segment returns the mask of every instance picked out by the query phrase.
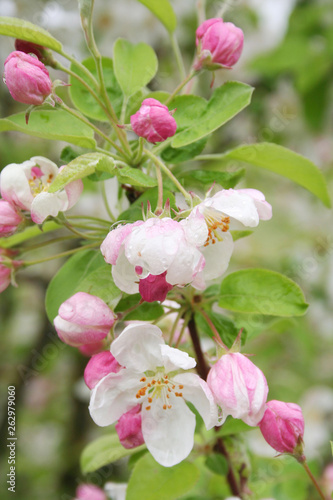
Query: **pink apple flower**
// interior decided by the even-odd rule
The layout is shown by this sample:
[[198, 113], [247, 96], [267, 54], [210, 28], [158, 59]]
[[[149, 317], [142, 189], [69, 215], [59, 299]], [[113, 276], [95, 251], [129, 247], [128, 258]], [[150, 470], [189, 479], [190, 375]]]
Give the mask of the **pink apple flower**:
[[200, 233], [205, 234], [204, 243], [199, 248], [206, 261], [205, 267], [196, 276], [192, 286], [203, 290], [206, 286], [206, 281], [220, 277], [227, 269], [233, 250], [233, 240], [229, 230], [247, 227], [257, 227], [260, 219], [267, 220], [272, 217], [272, 208], [260, 191], [253, 189], [230, 189], [217, 192], [214, 196], [207, 198], [193, 209], [189, 217], [181, 222], [189, 240]]
[[107, 500], [107, 497], [104, 491], [100, 488], [92, 484], [83, 484], [79, 486], [78, 487], [76, 491], [76, 496], [74, 500]]
[[232, 23], [228, 22], [223, 22], [222, 18], [215, 18], [204, 21], [197, 29], [196, 34], [196, 44], [198, 48], [198, 55], [194, 67], [195, 71], [204, 68], [210, 70], [215, 70], [221, 68], [232, 68], [240, 58], [243, 47], [244, 38], [243, 31]]
[[142, 424], [141, 409], [141, 405], [138, 405], [133, 408], [127, 412], [122, 415], [115, 426], [115, 428], [121, 443], [126, 449], [134, 448], [144, 444], [144, 440], [142, 432]]
[[147, 98], [142, 103], [140, 108], [130, 119], [133, 130], [138, 136], [143, 137], [149, 142], [155, 144], [155, 143], [164, 141], [175, 134], [177, 127], [176, 121], [171, 115], [167, 107], [154, 98]]
[[[183, 286], [192, 282], [198, 272], [202, 270], [205, 263], [202, 255], [193, 243], [194, 239], [188, 239], [181, 223], [175, 221], [170, 218], [150, 218], [144, 222], [140, 221], [122, 226], [111, 231], [101, 245], [101, 251], [107, 263], [112, 264], [112, 275], [117, 286], [123, 291], [130, 294], [140, 292], [144, 300], [151, 302], [156, 300], [163, 301], [171, 288], [176, 285]], [[203, 244], [206, 236], [200, 239], [200, 232], [198, 232], [195, 240], [197, 245]]]
[[15, 207], [5, 200], [0, 199], [0, 237], [6, 237], [11, 235], [15, 233], [18, 227], [23, 220], [23, 216], [15, 209]]
[[4, 291], [10, 284], [11, 282], [11, 272], [12, 272], [11, 268], [6, 265], [2, 263], [5, 259], [1, 255], [2, 252], [0, 248], [0, 293]]
[[84, 379], [86, 384], [88, 388], [93, 389], [97, 384], [100, 380], [110, 373], [117, 373], [121, 368], [121, 367], [114, 357], [110, 351], [103, 351], [92, 356], [86, 366], [84, 373]]
[[20, 164], [9, 164], [2, 170], [0, 178], [1, 182], [1, 194], [3, 198], [16, 207], [31, 212], [31, 218], [35, 223], [40, 224], [49, 216], [57, 216], [59, 212], [69, 210], [78, 200], [83, 188], [83, 184], [81, 180], [77, 180], [70, 183], [62, 190], [50, 194], [48, 190], [52, 182], [61, 170], [51, 161], [43, 157], [36, 156]]
[[52, 83], [45, 65], [35, 57], [20, 51], [13, 51], [7, 58], [5, 62], [5, 82], [12, 97], [19, 102], [32, 105], [41, 105], [44, 101], [52, 92]]
[[222, 356], [209, 372], [207, 382], [212, 392], [217, 403], [222, 408], [223, 422], [229, 414], [234, 418], [240, 419], [250, 426], [257, 426], [264, 414], [268, 391], [268, 386], [264, 375], [261, 370], [254, 365], [248, 358], [240, 353], [227, 353]]
[[54, 320], [54, 325], [60, 339], [69, 345], [76, 347], [86, 344], [94, 343], [103, 339], [108, 335], [110, 329], [114, 324], [116, 317], [104, 301], [98, 297], [84, 292], [78, 292], [63, 303], [59, 309], [58, 315]]
[[267, 403], [265, 412], [262, 419], [259, 424], [263, 436], [269, 445], [277, 451], [281, 453], [302, 454], [302, 447], [304, 431], [304, 419], [301, 408], [296, 404], [274, 400]]
[[208, 430], [218, 424], [217, 408], [208, 385], [198, 375], [191, 373], [174, 374], [176, 371], [193, 369], [197, 362], [186, 353], [165, 344], [161, 331], [157, 326], [149, 324], [128, 325], [111, 345], [110, 351], [123, 368], [119, 372], [106, 375], [93, 389], [89, 408], [91, 416], [97, 425], [104, 426], [111, 425], [130, 410], [141, 403], [142, 433], [146, 446], [157, 462], [166, 467], [170, 467], [180, 462], [188, 456], [194, 444], [195, 417], [184, 401], [192, 402], [201, 415]]

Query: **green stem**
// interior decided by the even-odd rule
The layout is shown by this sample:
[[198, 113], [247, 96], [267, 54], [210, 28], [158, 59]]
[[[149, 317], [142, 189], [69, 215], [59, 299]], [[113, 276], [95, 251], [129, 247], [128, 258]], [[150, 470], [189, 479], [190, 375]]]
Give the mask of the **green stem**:
[[112, 145], [122, 156], [126, 156], [123, 150], [113, 141], [97, 127], [94, 125], [80, 114], [71, 108], [67, 106], [64, 102], [61, 102], [60, 105], [62, 108], [70, 114], [74, 116], [91, 128], [101, 137], [106, 141]]
[[225, 345], [220, 336], [219, 333], [216, 328], [212, 321], [209, 317], [207, 313], [202, 309], [198, 307], [197, 308], [198, 312], [203, 316], [210, 327], [214, 335], [213, 334], [213, 339], [224, 349], [229, 352], [229, 348]]
[[69, 222], [63, 221], [62, 224], [70, 231], [81, 238], [88, 239], [92, 239], [96, 240], [97, 238], [98, 240], [101, 238], [93, 236], [83, 233], [75, 229]]
[[52, 244], [61, 242], [75, 239], [76, 237], [71, 235], [69, 236], [65, 236], [45, 241], [31, 245], [28, 245], [24, 247], [22, 247], [22, 253], [26, 253], [30, 251], [38, 249], [46, 246]]
[[172, 47], [176, 60], [181, 80], [184, 80], [186, 77], [186, 73], [184, 64], [181, 52], [179, 46], [178, 41], [174, 33], [170, 34], [170, 39]]
[[159, 166], [162, 170], [172, 181], [178, 189], [184, 196], [186, 201], [190, 204], [191, 204], [192, 199], [190, 194], [186, 191], [176, 178], [170, 171], [166, 165], [156, 156], [148, 150], [149, 149], [144, 148], [144, 152], [155, 164]]
[[206, 7], [205, 5], [206, 1], [204, 0], [198, 0], [197, 7], [198, 23], [199, 25], [203, 23], [205, 21], [206, 17]]
[[21, 266], [25, 267], [42, 263], [59, 258], [76, 253], [76, 252], [91, 248], [93, 248], [99, 245], [101, 243], [97, 242], [94, 242], [94, 243], [63, 252], [56, 255], [37, 260], [33, 261], [25, 261], [27, 262], [22, 261]]
[[175, 333], [178, 323], [182, 316], [184, 312], [184, 308], [180, 308], [178, 312], [175, 320], [172, 326], [169, 337], [168, 345], [172, 346], [174, 333]]
[[74, 219], [85, 219], [94, 221], [105, 225], [110, 226], [110, 222], [104, 219], [99, 218], [91, 216], [76, 215], [74, 216], [67, 216], [68, 221], [69, 220]]
[[214, 160], [222, 159], [222, 158], [226, 156], [226, 155], [222, 153], [223, 154], [211, 154], [199, 155], [191, 159], [194, 161]]
[[175, 348], [179, 348], [178, 347], [181, 341], [186, 328], [187, 328], [189, 322], [191, 318], [192, 312], [193, 311], [188, 311], [186, 315], [185, 316], [184, 321], [176, 343]]
[[158, 199], [157, 203], [156, 212], [155, 210], [156, 215], [160, 215], [163, 211], [163, 180], [161, 172], [161, 169], [159, 164], [155, 162], [156, 174], [157, 179], [158, 183]]
[[143, 137], [139, 137], [138, 146], [138, 148], [135, 156], [133, 160], [133, 164], [135, 165], [141, 162], [143, 151], [143, 149], [145, 141]]
[[196, 71], [193, 71], [189, 73], [189, 74], [176, 88], [173, 92], [164, 103], [167, 106], [178, 93], [197, 73]]
[[321, 489], [317, 481], [310, 470], [305, 460], [300, 462], [301, 464], [304, 468], [309, 477], [313, 483], [319, 495], [322, 500], [326, 500], [326, 498]]
[[97, 147], [95, 147], [95, 151], [99, 152], [111, 157], [112, 158], [117, 161], [122, 161], [124, 158], [112, 153], [109, 151], [103, 148]]
[[75, 58], [72, 56], [64, 52], [59, 52], [60, 54], [76, 66], [83, 72], [96, 87], [98, 87], [98, 82], [91, 72], [81, 63]]
[[104, 180], [101, 185], [102, 195], [104, 204], [107, 212], [112, 222], [115, 222], [116, 220], [116, 219], [112, 212], [108, 202], [107, 197], [105, 185], [105, 184]]

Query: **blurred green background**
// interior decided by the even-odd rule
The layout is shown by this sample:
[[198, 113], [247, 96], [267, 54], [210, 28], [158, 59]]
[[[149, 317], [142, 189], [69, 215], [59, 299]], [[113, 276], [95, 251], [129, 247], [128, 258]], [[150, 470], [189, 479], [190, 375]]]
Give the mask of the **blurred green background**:
[[[261, 267], [282, 272], [297, 282], [303, 290], [310, 305], [307, 315], [303, 318], [267, 321], [260, 317], [239, 317], [238, 322], [246, 324], [249, 333], [245, 352], [255, 353], [254, 362], [264, 371], [270, 387], [269, 398], [295, 402], [302, 406], [306, 420], [305, 449], [313, 471], [321, 477], [332, 458], [329, 440], [333, 435], [333, 394], [332, 377], [333, 355], [333, 251], [332, 212], [311, 194], [288, 181], [268, 172], [249, 167], [240, 186], [261, 189], [273, 207], [273, 220], [261, 225], [251, 237], [237, 241], [229, 271], [250, 267]], [[216, 73], [215, 87], [227, 80], [239, 80], [255, 86], [252, 104], [238, 116], [214, 135], [207, 147], [208, 152], [221, 152], [240, 144], [266, 141], [280, 144], [308, 157], [323, 171], [332, 194], [333, 178], [333, 106], [333, 5], [332, 1], [254, 0], [207, 1], [208, 17], [216, 17], [221, 8], [224, 19], [241, 27], [245, 34], [244, 54], [234, 70]], [[74, 497], [76, 485], [85, 480], [79, 470], [79, 456], [84, 446], [104, 431], [93, 424], [88, 413], [88, 393], [81, 378], [87, 360], [74, 349], [61, 343], [45, 316], [44, 299], [47, 283], [62, 263], [55, 261], [18, 274], [18, 288], [9, 288], [0, 296], [1, 356], [1, 443], [6, 439], [6, 397], [8, 385], [16, 385], [17, 431], [17, 500], [65, 500]], [[105, 55], [112, 57], [112, 43], [119, 36], [128, 37], [132, 42], [145, 41], [153, 46], [159, 58], [159, 71], [151, 86], [153, 90], [172, 90], [177, 84], [177, 71], [165, 30], [142, 5], [134, 0], [115, 1], [96, 0], [95, 24], [98, 41]], [[303, 470], [289, 458], [273, 458], [274, 454], [255, 429], [245, 437], [252, 454], [251, 486], [257, 500], [270, 497], [279, 500], [312, 500], [316, 497]], [[25, 18], [50, 30], [52, 34], [64, 42], [66, 49], [79, 57], [87, 56], [80, 30], [79, 16], [75, 0], [44, 1], [0, 0], [0, 14]], [[0, 169], [12, 162], [20, 163], [34, 155], [45, 155], [59, 164], [59, 155], [64, 144], [56, 144], [15, 133], [3, 133], [0, 137]], [[191, 65], [194, 52], [194, 35], [197, 21], [195, 0], [173, 0], [173, 5], [179, 17], [178, 35], [187, 66]], [[223, 498], [225, 490], [218, 476], [208, 472], [202, 476], [195, 493], [187, 499], [202, 500]], [[92, 474], [88, 479], [100, 485], [107, 481], [127, 481], [127, 471], [121, 462]], [[0, 118], [25, 108], [11, 99], [3, 83], [0, 87]], [[0, 486], [1, 498], [13, 498], [2, 478], [7, 472], [7, 449], [2, 445], [0, 462], [3, 473]], [[2, 36], [0, 46], [0, 66], [14, 46], [13, 40]], [[200, 76], [197, 91], [204, 96], [209, 96], [210, 74]], [[98, 206], [97, 193], [89, 192], [80, 208]], [[52, 73], [52, 77], [65, 78], [60, 74]]]

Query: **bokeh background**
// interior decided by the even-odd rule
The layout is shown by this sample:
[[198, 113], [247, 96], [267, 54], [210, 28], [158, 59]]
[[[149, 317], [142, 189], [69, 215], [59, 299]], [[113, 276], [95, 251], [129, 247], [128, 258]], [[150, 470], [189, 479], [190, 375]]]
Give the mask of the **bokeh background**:
[[[238, 321], [246, 325], [248, 332], [246, 351], [255, 353], [254, 362], [265, 372], [270, 388], [269, 398], [295, 402], [302, 406], [306, 422], [305, 445], [312, 470], [319, 476], [324, 487], [333, 489], [329, 466], [333, 461], [329, 442], [333, 435], [333, 393], [332, 378], [333, 356], [333, 251], [332, 212], [311, 194], [289, 181], [263, 170], [248, 167], [241, 185], [262, 190], [273, 207], [274, 219], [259, 226], [254, 235], [237, 242], [229, 271], [247, 267], [261, 267], [282, 272], [302, 286], [310, 306], [304, 318], [268, 321], [261, 317], [239, 317]], [[207, 2], [208, 18], [219, 15], [243, 28], [245, 35], [245, 48], [242, 58], [232, 72], [222, 71], [216, 74], [216, 86], [229, 79], [242, 81], [255, 87], [252, 104], [238, 116], [216, 133], [207, 146], [209, 152], [222, 152], [237, 145], [265, 141], [280, 144], [308, 157], [323, 171], [332, 194], [333, 178], [333, 122], [332, 118], [333, 74], [333, 4], [331, 0], [228, 0]], [[6, 397], [8, 385], [16, 385], [17, 423], [17, 500], [64, 500], [73, 498], [77, 484], [87, 479], [80, 474], [79, 457], [84, 446], [103, 431], [92, 423], [87, 408], [88, 395], [81, 376], [88, 359], [59, 341], [44, 312], [44, 300], [47, 284], [62, 263], [56, 260], [17, 274], [18, 288], [9, 288], [0, 296], [1, 374], [1, 444], [6, 438]], [[134, 0], [96, 0], [95, 23], [97, 40], [104, 55], [111, 57], [113, 41], [120, 35], [134, 42], [145, 41], [153, 46], [159, 58], [159, 71], [150, 88], [171, 91], [178, 83], [178, 74], [165, 30], [144, 6]], [[272, 458], [274, 454], [255, 429], [244, 438], [252, 453], [252, 487], [258, 499], [270, 497], [279, 500], [312, 500], [315, 496], [302, 469], [289, 458]], [[0, 15], [20, 17], [42, 26], [63, 42], [66, 50], [81, 58], [88, 56], [80, 29], [80, 20], [75, 0], [0, 0]], [[0, 169], [12, 162], [19, 163], [35, 155], [47, 156], [57, 163], [64, 144], [48, 142], [16, 133], [0, 134]], [[178, 15], [177, 34], [188, 68], [193, 60], [196, 23], [196, 0], [172, 0], [172, 4]], [[224, 492], [220, 477], [208, 472], [189, 499], [202, 500], [223, 498]], [[99, 485], [107, 481], [127, 481], [128, 473], [123, 461], [90, 475], [88, 479]], [[76, 211], [104, 215], [99, 193], [90, 186]], [[0, 83], [0, 118], [21, 110], [25, 107], [12, 100], [5, 85]], [[0, 37], [0, 67], [14, 47], [14, 39]], [[202, 75], [196, 90], [205, 97], [209, 96], [210, 75]], [[7, 449], [1, 446], [0, 469], [7, 473]], [[2, 474], [0, 487], [1, 498], [14, 497], [7, 490]], [[121, 493], [113, 493], [110, 498], [121, 500]], [[54, 78], [66, 78], [63, 74], [51, 72]], [[111, 202], [115, 187], [110, 185], [109, 197]], [[230, 164], [225, 167], [231, 171], [235, 166]]]

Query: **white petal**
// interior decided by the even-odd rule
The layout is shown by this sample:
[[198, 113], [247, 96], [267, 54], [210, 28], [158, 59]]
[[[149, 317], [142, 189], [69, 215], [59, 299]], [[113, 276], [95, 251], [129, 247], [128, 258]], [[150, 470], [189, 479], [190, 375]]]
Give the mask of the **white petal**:
[[35, 156], [31, 158], [31, 160], [34, 164], [34, 166], [38, 166], [41, 170], [45, 177], [48, 177], [51, 173], [55, 178], [58, 174], [60, 170], [56, 164], [47, 158], [40, 156]]
[[163, 365], [163, 360], [161, 352], [161, 347], [164, 343], [161, 330], [157, 326], [145, 323], [127, 326], [119, 336], [112, 342], [110, 350], [112, 354], [121, 365], [137, 372], [142, 373], [148, 370], [155, 370], [156, 367]]
[[186, 238], [189, 243], [197, 247], [202, 245], [206, 242], [208, 235], [208, 229], [204, 217], [200, 211], [195, 208], [191, 213], [189, 217], [179, 222], [183, 228], [185, 232]]
[[64, 188], [67, 195], [68, 201], [68, 205], [67, 210], [68, 210], [74, 206], [78, 200], [83, 190], [83, 183], [81, 179], [69, 183], [65, 188]]
[[128, 260], [122, 250], [117, 259], [117, 263], [112, 266], [112, 275], [115, 283], [118, 288], [123, 291], [129, 294], [133, 294], [138, 293], [139, 289], [139, 284], [138, 286], [139, 279], [132, 264]]
[[116, 373], [111, 373], [104, 377], [95, 387], [92, 392], [89, 408], [91, 416], [97, 425], [102, 426], [110, 425], [119, 419], [125, 413], [138, 404], [136, 393], [140, 386], [138, 375], [129, 370], [123, 369]]
[[215, 402], [214, 397], [206, 382], [197, 375], [192, 373], [183, 373], [185, 374], [180, 374], [173, 377], [173, 381], [183, 385], [182, 392], [184, 399], [193, 404], [200, 414], [204, 421], [205, 425], [208, 430], [217, 425], [220, 425], [218, 421], [218, 415], [217, 406]]
[[196, 248], [183, 241], [180, 241], [178, 251], [173, 261], [170, 265], [167, 272], [166, 279], [171, 285], [185, 285], [192, 282], [192, 281], [197, 274], [204, 266], [204, 258], [201, 252]]
[[259, 215], [254, 201], [252, 197], [246, 194], [237, 192], [233, 190], [224, 190], [217, 193], [211, 198], [206, 200], [204, 203], [206, 207], [210, 206], [216, 210], [237, 220], [247, 227], [256, 227], [259, 222]]
[[27, 161], [22, 164], [9, 164], [2, 170], [0, 178], [1, 178], [1, 194], [3, 198], [9, 202], [13, 203], [23, 209], [30, 210], [31, 205], [33, 198], [28, 180], [23, 168], [24, 164], [30, 169], [34, 166], [34, 162], [30, 161]]
[[[193, 286], [196, 286], [196, 281], [204, 279], [205, 280], [209, 280], [217, 278], [221, 276], [225, 272], [228, 267], [229, 263], [233, 250], [234, 245], [232, 237], [229, 232], [224, 232], [222, 238], [223, 236], [223, 241], [218, 241], [214, 244], [210, 244], [200, 249], [205, 259], [206, 264], [202, 272], [198, 274], [196, 279], [193, 284]], [[198, 288], [202, 288], [199, 285]]]
[[253, 199], [259, 215], [260, 220], [267, 220], [271, 219], [272, 215], [272, 206], [265, 200], [265, 196], [264, 195], [261, 191], [254, 189], [240, 189], [236, 192], [246, 194], [252, 197], [252, 199]]
[[172, 408], [165, 410], [163, 409], [161, 399], [152, 404], [150, 410], [146, 410], [145, 404], [142, 408], [142, 430], [144, 439], [148, 449], [157, 462], [166, 467], [170, 467], [180, 462], [186, 458], [192, 450], [194, 442], [194, 433], [196, 420], [194, 415], [189, 409], [183, 399], [174, 397], [172, 401]]
[[31, 207], [31, 217], [34, 222], [38, 224], [42, 223], [48, 216], [57, 216], [60, 211], [65, 211], [68, 206], [68, 199], [67, 195], [65, 191], [59, 191], [61, 192], [53, 193], [43, 192], [37, 195], [32, 202]]
[[194, 368], [196, 365], [195, 359], [191, 357], [185, 352], [175, 348], [173, 348], [167, 345], [162, 345], [160, 347], [163, 359], [163, 363], [166, 372], [174, 371], [175, 370], [182, 369], [186, 370]]

